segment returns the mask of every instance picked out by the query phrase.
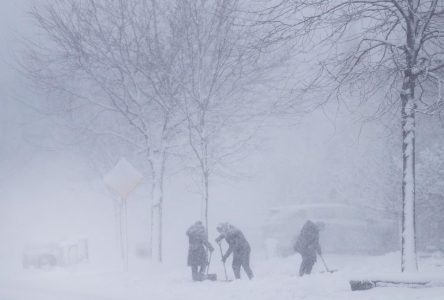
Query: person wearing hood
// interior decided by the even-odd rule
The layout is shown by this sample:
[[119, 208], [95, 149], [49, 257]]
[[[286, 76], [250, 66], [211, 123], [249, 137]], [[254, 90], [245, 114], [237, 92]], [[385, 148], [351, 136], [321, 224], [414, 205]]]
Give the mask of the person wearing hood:
[[319, 223], [318, 225], [309, 220], [303, 226], [294, 246], [294, 250], [301, 254], [302, 260], [299, 271], [299, 275], [302, 276], [306, 274], [310, 274], [315, 263], [317, 259], [317, 254], [321, 255], [321, 249], [319, 241], [319, 232], [324, 225]]
[[233, 252], [233, 257], [232, 266], [234, 274], [236, 279], [240, 279], [241, 275], [240, 274], [241, 267], [242, 267], [250, 280], [254, 276], [250, 266], [250, 254], [251, 250], [250, 246], [243, 233], [239, 229], [228, 223], [222, 223], [217, 226], [217, 230], [220, 234], [216, 239], [216, 241], [219, 245], [224, 238], [228, 245], [228, 249], [222, 257], [222, 260], [224, 263]]
[[192, 271], [192, 277], [193, 281], [203, 281], [205, 278], [205, 271], [208, 264], [207, 251], [213, 252], [214, 250], [213, 246], [209, 242], [207, 237], [207, 233], [201, 221], [197, 221], [188, 229], [186, 233], [188, 237], [189, 241], [188, 259], [187, 260], [188, 266], [190, 266]]

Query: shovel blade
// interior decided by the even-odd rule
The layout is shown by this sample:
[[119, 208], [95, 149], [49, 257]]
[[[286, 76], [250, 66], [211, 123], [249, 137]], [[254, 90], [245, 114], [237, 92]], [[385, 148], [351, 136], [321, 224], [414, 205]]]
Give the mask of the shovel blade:
[[336, 269], [332, 269], [334, 270], [326, 270], [320, 271], [321, 274], [328, 273], [332, 274], [336, 272], [338, 272], [338, 270]]
[[206, 280], [215, 281], [217, 280], [217, 274], [207, 274], [206, 276]]

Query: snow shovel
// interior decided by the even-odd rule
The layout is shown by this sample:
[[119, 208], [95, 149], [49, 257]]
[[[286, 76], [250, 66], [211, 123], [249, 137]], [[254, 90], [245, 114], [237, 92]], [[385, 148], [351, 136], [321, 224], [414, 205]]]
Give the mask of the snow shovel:
[[[225, 281], [229, 281], [228, 278], [226, 268], [225, 262], [223, 261], [224, 272], [225, 276]], [[218, 243], [218, 244], [220, 251], [221, 257], [223, 257], [223, 252], [222, 248], [221, 243]]]
[[205, 278], [206, 280], [215, 281], [217, 280], [217, 274], [210, 273], [209, 275], [209, 270], [212, 256], [212, 252], [210, 252], [209, 256], [208, 263], [206, 271]]
[[322, 261], [325, 268], [325, 271], [329, 273], [333, 273], [339, 271], [336, 269], [332, 270], [328, 268], [328, 267], [322, 255], [320, 254], [318, 254]]
[[431, 281], [408, 281], [410, 280], [405, 281], [401, 280], [397, 281], [397, 280], [393, 281], [389, 280], [350, 280], [350, 286], [352, 291], [368, 290], [377, 287], [402, 287], [415, 288], [428, 287]]

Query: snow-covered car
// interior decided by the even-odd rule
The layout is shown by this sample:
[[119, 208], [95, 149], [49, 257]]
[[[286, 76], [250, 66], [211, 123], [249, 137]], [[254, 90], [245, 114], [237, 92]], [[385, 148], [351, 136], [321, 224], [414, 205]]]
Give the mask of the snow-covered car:
[[293, 245], [304, 223], [308, 220], [315, 222], [323, 222], [325, 227], [320, 234], [320, 242], [324, 252], [335, 253], [355, 253], [378, 254], [394, 251], [398, 248], [399, 240], [398, 223], [394, 217], [382, 211], [372, 208], [336, 203], [320, 203], [316, 204], [295, 205], [275, 207], [270, 209], [262, 231], [268, 256], [286, 256], [294, 253]]
[[32, 267], [41, 269], [46, 268], [51, 268], [62, 264], [62, 259], [63, 255], [62, 250], [57, 244], [46, 244], [42, 245], [30, 245], [26, 246], [23, 252], [22, 261], [24, 268], [28, 268]]
[[58, 243], [36, 244], [29, 245], [24, 248], [22, 259], [23, 268], [28, 268], [32, 267], [41, 269], [44, 268], [52, 268], [56, 266], [64, 267], [65, 266], [75, 265], [88, 260], [88, 240], [82, 237], [80, 238], [76, 238], [68, 239]]

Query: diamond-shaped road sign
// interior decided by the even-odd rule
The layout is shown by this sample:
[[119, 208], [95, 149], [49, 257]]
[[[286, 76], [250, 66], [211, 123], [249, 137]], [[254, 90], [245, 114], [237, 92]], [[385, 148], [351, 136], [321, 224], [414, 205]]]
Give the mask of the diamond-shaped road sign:
[[122, 157], [115, 166], [109, 173], [105, 175], [103, 179], [106, 185], [110, 188], [116, 192], [124, 199], [134, 190], [143, 178], [142, 174], [129, 163], [126, 159]]

